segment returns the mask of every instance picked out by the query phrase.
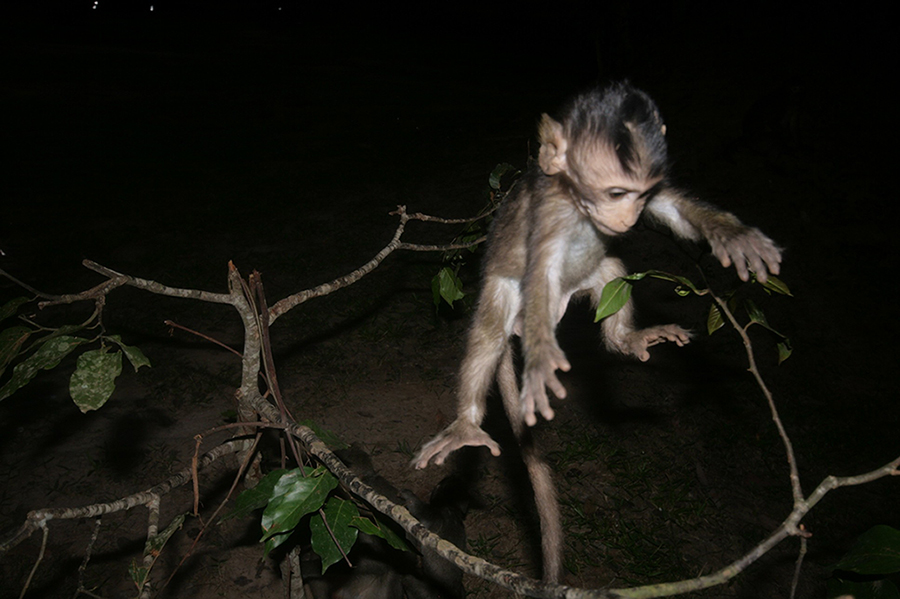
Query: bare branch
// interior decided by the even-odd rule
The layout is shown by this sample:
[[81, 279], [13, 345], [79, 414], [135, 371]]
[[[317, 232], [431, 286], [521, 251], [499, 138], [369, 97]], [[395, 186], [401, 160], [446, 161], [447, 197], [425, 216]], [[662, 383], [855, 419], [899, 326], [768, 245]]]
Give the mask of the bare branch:
[[311, 299], [329, 294], [339, 289], [349, 286], [371, 272], [384, 261], [388, 255], [399, 249], [414, 251], [445, 251], [453, 249], [463, 249], [484, 241], [484, 237], [467, 244], [427, 245], [410, 244], [399, 241], [409, 220], [416, 220], [448, 224], [467, 223], [481, 218], [485, 215], [470, 219], [445, 219], [417, 213], [410, 216], [406, 211], [406, 207], [401, 205], [390, 214], [400, 216], [400, 222], [390, 242], [383, 248], [368, 262], [359, 268], [330, 282], [318, 286], [314, 288], [302, 291], [285, 298], [272, 305], [269, 311], [269, 324], [273, 323], [277, 318], [296, 306]]
[[[214, 293], [200, 290], [170, 287], [154, 281], [131, 276], [120, 273], [89, 260], [84, 260], [83, 265], [87, 268], [117, 281], [122, 281], [119, 285], [124, 284], [157, 294], [222, 304], [233, 304], [233, 298], [231, 294]], [[83, 294], [75, 294], [79, 296]]]
[[445, 251], [470, 248], [486, 241], [487, 237], [486, 235], [468, 243], [464, 243], [441, 245], [427, 245], [407, 243], [401, 243], [397, 249], [413, 251]]
[[299, 304], [314, 298], [329, 294], [338, 289], [351, 285], [376, 268], [383, 260], [400, 246], [400, 238], [409, 219], [405, 206], [399, 206], [395, 213], [400, 215], [400, 223], [395, 231], [392, 240], [369, 261], [364, 265], [348, 274], [309, 290], [305, 290], [287, 297], [274, 304], [269, 311], [269, 324], [273, 323], [277, 318]]
[[831, 476], [826, 477], [808, 498], [797, 503], [782, 525], [755, 547], [742, 557], [713, 574], [679, 582], [650, 585], [629, 589], [612, 589], [611, 592], [630, 599], [645, 599], [675, 595], [719, 585], [731, 580], [781, 541], [789, 536], [798, 536], [805, 537], [810, 536], [798, 523], [826, 493], [838, 487], [867, 483], [882, 477], [900, 474], [900, 457], [879, 468], [866, 474], [842, 478]]
[[415, 213], [408, 216], [408, 220], [417, 220], [425, 222], [435, 222], [445, 224], [468, 224], [482, 219], [494, 213], [500, 207], [500, 202], [497, 200], [491, 208], [473, 217], [451, 219], [433, 216], [420, 213]]
[[66, 294], [57, 296], [52, 299], [44, 301], [38, 303], [38, 307], [42, 309], [49, 306], [63, 304], [69, 304], [90, 299], [98, 301], [102, 301], [106, 294], [118, 287], [127, 284], [127, 278], [123, 277], [115, 277], [96, 286], [88, 290], [74, 294]]

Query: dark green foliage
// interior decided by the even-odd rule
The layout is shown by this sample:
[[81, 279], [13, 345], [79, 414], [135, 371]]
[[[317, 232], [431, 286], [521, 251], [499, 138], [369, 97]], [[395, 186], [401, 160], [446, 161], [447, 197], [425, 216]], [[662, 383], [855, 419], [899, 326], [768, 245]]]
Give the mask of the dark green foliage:
[[828, 599], [850, 594], [857, 599], [900, 599], [900, 591], [896, 585], [897, 575], [900, 571], [900, 531], [887, 525], [877, 525], [861, 535], [854, 545], [832, 569], [832, 577], [827, 581]]
[[[264, 508], [261, 520], [262, 534], [261, 542], [265, 543], [265, 554], [286, 542], [303, 521], [308, 521], [312, 547], [321, 558], [323, 572], [350, 552], [356, 541], [359, 532], [384, 538], [394, 549], [409, 550], [405, 542], [379, 520], [362, 516], [355, 502], [332, 494], [339, 484], [337, 480], [323, 465], [316, 468], [305, 467], [291, 470], [277, 470], [270, 473], [253, 488], [243, 492], [237, 497], [235, 509], [226, 518], [246, 517], [255, 510]], [[303, 518], [311, 513], [309, 520]]]

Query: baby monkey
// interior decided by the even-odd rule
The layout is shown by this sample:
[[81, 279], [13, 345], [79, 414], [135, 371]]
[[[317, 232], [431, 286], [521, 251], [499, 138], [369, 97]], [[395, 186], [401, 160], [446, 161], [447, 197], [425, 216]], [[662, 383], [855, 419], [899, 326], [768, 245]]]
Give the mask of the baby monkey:
[[[723, 266], [733, 265], [744, 282], [752, 271], [764, 283], [769, 273], [779, 274], [781, 250], [759, 230], [743, 225], [734, 215], [689, 198], [669, 186], [665, 126], [651, 97], [624, 81], [573, 97], [557, 121], [544, 113], [539, 125], [540, 155], [506, 197], [493, 224], [484, 265], [483, 284], [460, 373], [457, 419], [421, 449], [413, 464], [422, 469], [432, 461], [440, 466], [452, 451], [464, 446], [487, 446], [495, 457], [501, 453], [498, 444], [481, 428], [487, 396], [496, 378], [512, 429], [523, 444], [523, 456], [532, 481], [541, 522], [545, 580], [555, 581], [560, 573], [562, 538], [555, 492], [549, 469], [526, 439], [524, 424], [534, 426], [537, 411], [548, 421], [554, 417], [546, 389], [562, 400], [567, 394], [555, 371], [569, 371], [570, 365], [556, 340], [555, 329], [573, 296], [588, 294], [596, 307], [605, 283], [627, 273], [621, 260], [607, 255], [608, 240], [633, 228], [642, 213], [667, 226], [679, 237], [707, 241]], [[601, 323], [607, 348], [648, 361], [648, 347], [667, 341], [683, 346], [689, 342], [691, 333], [674, 324], [635, 329], [631, 303]], [[511, 336], [520, 336], [524, 362], [520, 392], [513, 365]]]

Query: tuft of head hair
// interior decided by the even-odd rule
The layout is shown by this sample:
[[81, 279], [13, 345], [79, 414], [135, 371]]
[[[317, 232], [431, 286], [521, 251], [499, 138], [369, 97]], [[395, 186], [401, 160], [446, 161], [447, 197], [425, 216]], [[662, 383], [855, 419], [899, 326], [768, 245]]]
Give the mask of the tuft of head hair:
[[596, 87], [573, 98], [561, 113], [566, 138], [575, 146], [602, 144], [612, 149], [618, 158], [624, 173], [633, 174], [639, 171], [652, 178], [666, 175], [668, 167], [667, 146], [664, 134], [664, 124], [654, 101], [644, 92], [634, 87], [626, 80], [603, 87]]

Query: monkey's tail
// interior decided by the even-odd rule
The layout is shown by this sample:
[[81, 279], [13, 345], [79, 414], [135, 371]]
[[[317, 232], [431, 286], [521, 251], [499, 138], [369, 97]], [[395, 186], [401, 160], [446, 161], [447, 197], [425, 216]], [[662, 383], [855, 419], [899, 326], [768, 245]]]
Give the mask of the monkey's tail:
[[522, 446], [522, 454], [533, 488], [535, 500], [540, 522], [541, 532], [543, 564], [543, 577], [546, 582], [557, 582], [562, 570], [563, 536], [559, 506], [551, 469], [541, 457], [529, 435], [529, 439]]
[[519, 391], [514, 368], [511, 349], [507, 346], [498, 368], [498, 383], [506, 412], [514, 433], [520, 445], [522, 456], [532, 485], [540, 523], [543, 565], [543, 579], [548, 582], [557, 582], [562, 572], [563, 538], [559, 506], [551, 469], [542, 458], [533, 441], [530, 431], [526, 430], [520, 409]]

